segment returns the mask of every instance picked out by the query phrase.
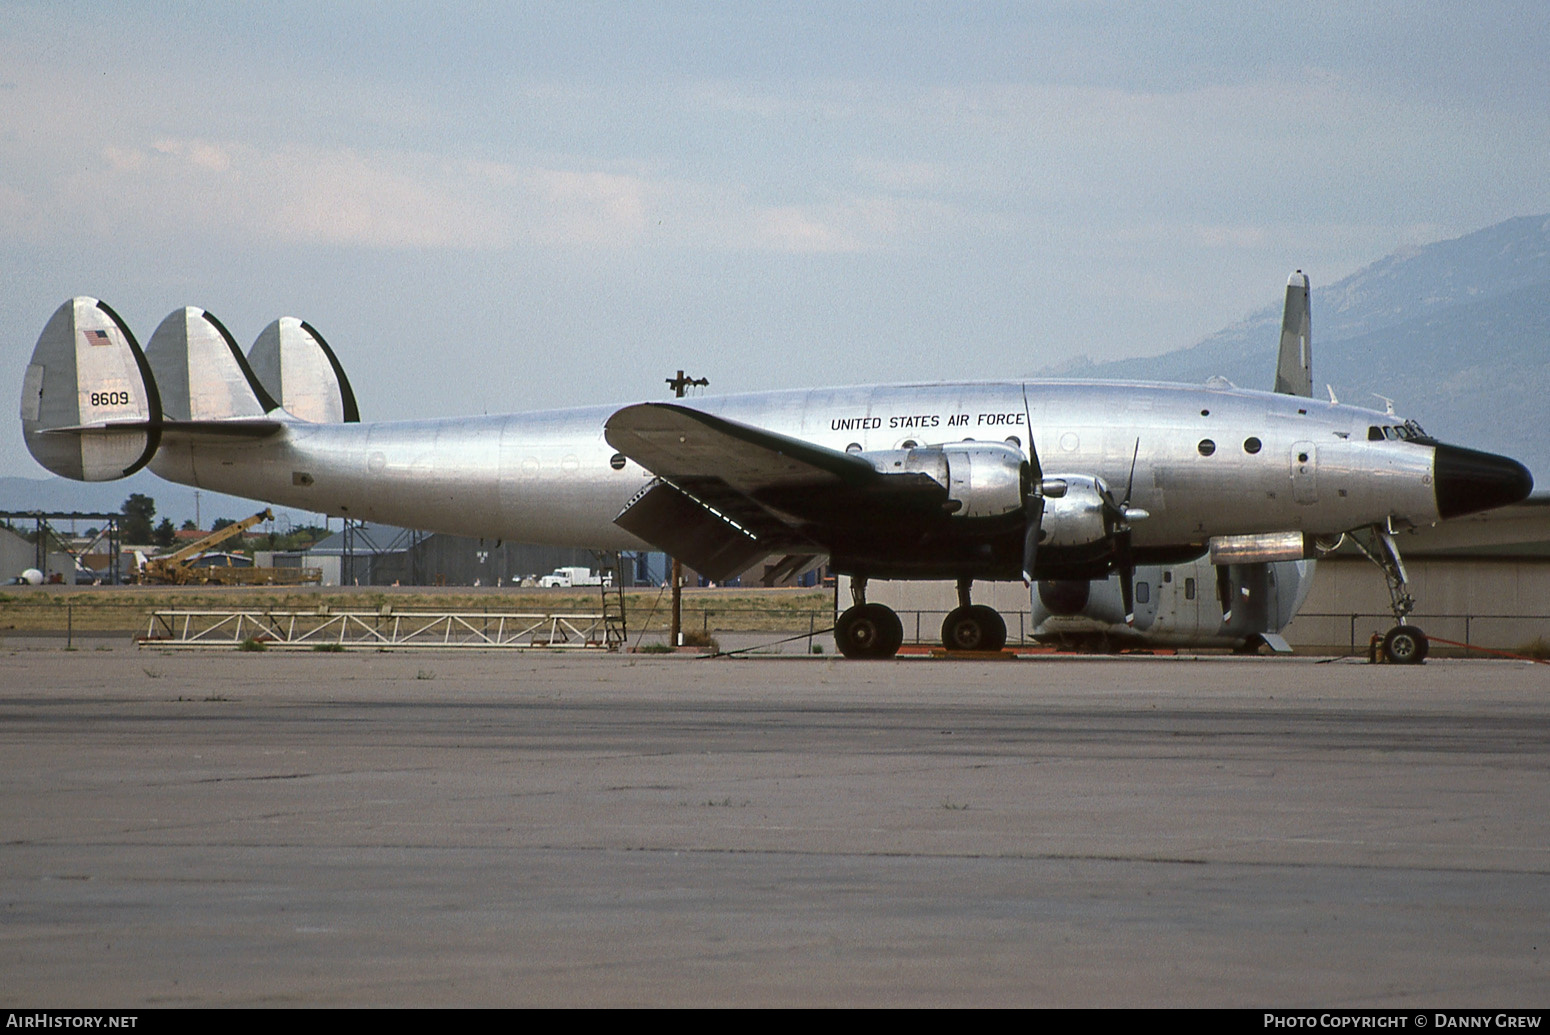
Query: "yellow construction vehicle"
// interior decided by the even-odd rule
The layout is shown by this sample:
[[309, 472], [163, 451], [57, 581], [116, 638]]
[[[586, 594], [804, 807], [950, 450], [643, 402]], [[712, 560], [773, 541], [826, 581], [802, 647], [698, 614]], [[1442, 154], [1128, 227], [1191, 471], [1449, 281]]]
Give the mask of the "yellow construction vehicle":
[[139, 569], [137, 581], [143, 584], [166, 584], [181, 585], [203, 583], [247, 585], [316, 583], [321, 581], [321, 568], [286, 568], [197, 564], [198, 559], [212, 548], [228, 540], [239, 536], [258, 523], [273, 519], [272, 510], [267, 509], [218, 530], [170, 554], [146, 560]]

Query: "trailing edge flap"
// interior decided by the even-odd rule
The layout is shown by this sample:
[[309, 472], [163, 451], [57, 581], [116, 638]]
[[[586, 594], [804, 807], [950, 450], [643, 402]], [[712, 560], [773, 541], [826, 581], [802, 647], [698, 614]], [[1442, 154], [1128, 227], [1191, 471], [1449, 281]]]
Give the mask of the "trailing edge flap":
[[658, 477], [626, 504], [614, 523], [688, 564], [694, 570], [716, 581], [725, 581], [745, 571], [769, 555], [783, 551], [783, 545], [801, 541], [790, 528], [779, 524], [758, 505], [714, 482], [702, 488], [721, 488], [717, 504]]
[[1277, 393], [1308, 397], [1312, 396], [1311, 357], [1311, 315], [1309, 278], [1299, 269], [1289, 279], [1287, 289], [1274, 389]]
[[290, 415], [312, 423], [358, 422], [360, 418], [355, 396], [342, 366], [324, 338], [308, 323], [293, 317], [281, 317], [266, 327], [248, 353], [248, 362], [259, 381]]
[[213, 422], [236, 418], [260, 418], [280, 406], [259, 381], [229, 331], [211, 314], [199, 308], [185, 307], [167, 316], [153, 334], [144, 351], [159, 389], [164, 416], [171, 421]]
[[110, 307], [96, 299], [82, 296], [67, 301], [50, 318], [39, 338], [25, 373], [20, 410], [25, 442], [38, 463], [57, 475], [83, 481], [106, 481], [130, 475], [146, 465], [159, 447], [162, 410], [156, 382], [145, 356], [127, 325]]

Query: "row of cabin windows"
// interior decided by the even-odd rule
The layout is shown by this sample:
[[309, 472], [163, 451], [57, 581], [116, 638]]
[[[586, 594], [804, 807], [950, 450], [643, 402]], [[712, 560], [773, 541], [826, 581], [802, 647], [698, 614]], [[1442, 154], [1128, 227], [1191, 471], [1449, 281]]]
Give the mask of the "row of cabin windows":
[[[1258, 454], [1264, 446], [1258, 437], [1251, 436], [1243, 441], [1243, 450], [1250, 455]], [[1212, 456], [1217, 448], [1214, 440], [1207, 438], [1200, 441], [1197, 445], [1197, 450], [1201, 456], [1206, 457]]]

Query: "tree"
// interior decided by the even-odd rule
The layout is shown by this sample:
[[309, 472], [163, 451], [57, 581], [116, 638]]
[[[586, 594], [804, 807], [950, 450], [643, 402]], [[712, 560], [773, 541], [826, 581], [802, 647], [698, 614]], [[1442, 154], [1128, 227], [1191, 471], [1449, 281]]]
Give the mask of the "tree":
[[156, 545], [163, 547], [170, 547], [176, 540], [176, 530], [169, 518], [164, 517], [161, 523], [156, 526], [152, 538]]
[[153, 538], [152, 519], [155, 513], [154, 499], [142, 494], [134, 493], [123, 503], [121, 510], [125, 517], [121, 523], [120, 532], [121, 541], [130, 544], [150, 544]]
[[197, 531], [198, 529], [196, 523], [191, 519], [185, 520], [180, 529], [182, 531]]

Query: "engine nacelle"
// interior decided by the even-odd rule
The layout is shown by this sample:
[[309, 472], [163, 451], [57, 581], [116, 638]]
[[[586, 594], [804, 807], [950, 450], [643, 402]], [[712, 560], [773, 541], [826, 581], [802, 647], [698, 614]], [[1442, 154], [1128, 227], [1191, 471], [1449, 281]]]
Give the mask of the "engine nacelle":
[[[1103, 541], [1112, 532], [1105, 513], [1108, 488], [1100, 478], [1084, 475], [1055, 475], [1044, 478], [1044, 507], [1041, 546], [1062, 547], [1083, 546]], [[1056, 493], [1061, 486], [1065, 491]]]
[[924, 473], [948, 489], [947, 510], [956, 518], [968, 519], [998, 517], [1022, 511], [1029, 488], [1030, 465], [1021, 451], [1008, 445], [972, 441], [863, 454], [884, 474]]

